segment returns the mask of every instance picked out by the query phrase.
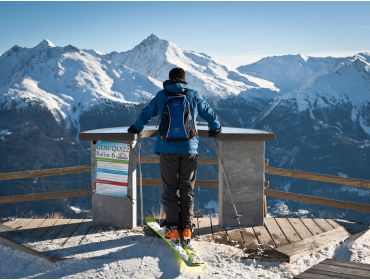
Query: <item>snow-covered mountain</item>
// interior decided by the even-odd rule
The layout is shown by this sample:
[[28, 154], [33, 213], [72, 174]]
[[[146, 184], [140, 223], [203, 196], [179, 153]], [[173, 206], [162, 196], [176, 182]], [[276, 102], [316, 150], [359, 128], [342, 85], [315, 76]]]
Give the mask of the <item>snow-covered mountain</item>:
[[301, 55], [289, 55], [269, 57], [263, 59], [255, 63], [239, 67], [240, 72], [256, 76], [273, 82], [281, 91], [278, 98], [296, 98], [300, 110], [305, 109], [310, 106], [323, 106], [332, 105], [339, 102], [349, 102], [357, 105], [366, 102], [370, 102], [370, 64], [369, 53], [360, 53], [351, 57], [341, 58], [335, 58], [331, 57], [323, 58], [308, 57]]
[[297, 55], [287, 55], [267, 57], [260, 60], [254, 63], [242, 66], [237, 68], [240, 72], [245, 73], [266, 79], [275, 83], [275, 85], [284, 91], [291, 91], [299, 88], [308, 81], [331, 71], [344, 60], [341, 58], [334, 58], [330, 57], [322, 58], [310, 57], [300, 54]]
[[329, 110], [334, 108], [339, 109], [348, 109], [350, 116], [349, 120], [338, 119], [338, 123], [345, 121], [350, 121], [354, 123], [359, 123], [365, 133], [370, 134], [370, 58], [369, 53], [360, 53], [351, 57], [341, 58], [323, 58], [305, 57], [301, 55], [294, 56], [290, 55], [265, 58], [258, 62], [249, 65], [238, 67], [239, 71], [273, 81], [282, 91], [271, 99], [273, 104], [266, 112], [270, 113], [272, 109], [280, 103], [289, 102], [293, 103], [292, 110], [296, 110], [297, 112], [308, 111], [313, 119], [316, 118], [313, 113], [314, 110], [326, 108]]
[[235, 70], [231, 70], [226, 66], [221, 64], [207, 55], [188, 50], [168, 41], [162, 40], [152, 34], [133, 49], [129, 51], [121, 53], [112, 53], [108, 56], [112, 63], [119, 65], [123, 64], [143, 74], [160, 81], [165, 81], [168, 77], [168, 70], [177, 66], [181, 67], [186, 71], [188, 80], [190, 85], [198, 90], [203, 96], [211, 96], [224, 97], [237, 95], [241, 92], [251, 89], [264, 88], [274, 91], [278, 90], [272, 83], [262, 79], [256, 78], [250, 75], [242, 74]]
[[0, 57], [0, 103], [7, 107], [25, 108], [31, 104], [39, 105], [48, 109], [58, 121], [66, 119], [68, 124], [73, 123], [78, 125], [78, 120], [81, 113], [88, 110], [95, 105], [103, 103], [117, 103], [124, 104], [132, 101], [136, 102], [145, 101], [160, 88], [151, 79], [123, 65], [115, 68], [103, 63], [101, 58], [93, 53], [80, 50], [70, 45], [63, 47], [55, 47], [49, 40], [44, 40], [33, 48], [23, 48], [14, 46]]
[[167, 79], [168, 72], [172, 67], [179, 66], [185, 68], [190, 83], [202, 94], [209, 96], [225, 97], [238, 94], [252, 89], [267, 89], [271, 91], [277, 91], [274, 85], [270, 82], [231, 70], [206, 55], [187, 50], [167, 41], [159, 39], [155, 35], [151, 35], [130, 51], [119, 53], [115, 52], [103, 55], [93, 50], [81, 50], [73, 46], [57, 47], [48, 40], [44, 40], [32, 48], [23, 48], [14, 46], [0, 57], [0, 103], [8, 107], [24, 108], [30, 104], [38, 104], [48, 109], [53, 115], [57, 121], [66, 120], [68, 124], [79, 126], [79, 118], [82, 112], [88, 111], [93, 107], [102, 103], [111, 104], [143, 103], [152, 97], [162, 86], [162, 82]]

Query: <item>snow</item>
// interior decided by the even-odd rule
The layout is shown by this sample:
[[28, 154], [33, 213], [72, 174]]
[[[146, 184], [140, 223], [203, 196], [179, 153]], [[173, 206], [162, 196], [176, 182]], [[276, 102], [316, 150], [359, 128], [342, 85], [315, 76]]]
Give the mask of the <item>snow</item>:
[[133, 49], [127, 52], [111, 54], [111, 59], [113, 64], [118, 65], [123, 64], [146, 76], [162, 81], [168, 79], [168, 71], [175, 66], [183, 67], [187, 74], [187, 79], [190, 85], [198, 90], [202, 95], [214, 97], [215, 96], [224, 98], [231, 95], [234, 96], [249, 89], [262, 88], [267, 88], [273, 91], [279, 90], [271, 82], [248, 75], [244, 75], [235, 70], [231, 70], [225, 65], [221, 64], [207, 55], [188, 50], [168, 41], [160, 39], [152, 34]]
[[8, 129], [0, 129], [0, 140], [3, 140], [12, 134], [12, 132]]
[[364, 140], [362, 145], [358, 146], [362, 149], [369, 147], [370, 147], [370, 140]]
[[88, 213], [91, 211], [89, 210], [84, 210], [76, 206], [71, 205], [67, 206], [75, 213], [77, 214], [84, 213]]
[[370, 136], [370, 125], [366, 125], [366, 124], [365, 120], [361, 117], [359, 119], [359, 123], [362, 129], [366, 134]]
[[124, 104], [148, 101], [159, 89], [158, 83], [123, 65], [118, 65], [114, 68], [96, 52], [85, 52], [70, 45], [65, 47], [56, 47], [49, 41], [45, 39], [33, 48], [21, 48], [16, 45], [0, 57], [0, 103], [9, 108], [25, 108], [31, 105], [38, 105], [48, 109], [58, 122], [66, 119], [67, 125], [79, 126], [79, 116], [84, 112], [89, 110], [94, 106], [106, 103]]
[[43, 39], [35, 48], [35, 49], [40, 50], [46, 49], [47, 48], [51, 48], [55, 47], [54, 42], [53, 44], [50, 40], [46, 39]]
[[[60, 252], [67, 257], [73, 257], [73, 259], [52, 263], [40, 258], [25, 253], [0, 246], [0, 253], [2, 257], [0, 264], [0, 273], [3, 278], [215, 278], [219, 279], [226, 278], [290, 278], [306, 270], [324, 259], [329, 258], [365, 263], [370, 263], [370, 230], [355, 241], [348, 240], [340, 245], [328, 246], [318, 252], [303, 257], [292, 263], [281, 263], [273, 261], [265, 261], [246, 259], [241, 249], [225, 245], [204, 241], [194, 241], [195, 245], [206, 262], [206, 266], [195, 268], [190, 268], [180, 262], [172, 251], [158, 238], [145, 236], [139, 231], [119, 230], [121, 231], [99, 232], [88, 236], [88, 243], [74, 244]], [[58, 252], [57, 247], [53, 250]]]
[[[270, 57], [265, 58], [255, 63], [239, 67], [238, 70], [243, 73], [263, 78], [274, 83], [276, 87], [280, 88], [280, 92], [275, 96], [276, 100], [293, 100], [296, 102], [298, 111], [312, 110], [313, 107], [325, 107], [350, 103], [353, 108], [352, 120], [356, 119], [364, 106], [370, 103], [370, 63], [368, 53], [361, 53], [350, 57], [338, 58], [328, 57], [322, 58], [299, 55], [286, 55]], [[368, 133], [368, 125], [362, 123], [361, 125], [366, 133]]]

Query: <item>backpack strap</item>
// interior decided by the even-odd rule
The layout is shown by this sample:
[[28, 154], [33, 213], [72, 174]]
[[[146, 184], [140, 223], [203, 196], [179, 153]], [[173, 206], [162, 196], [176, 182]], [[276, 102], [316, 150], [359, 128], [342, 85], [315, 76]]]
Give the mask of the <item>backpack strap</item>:
[[166, 91], [165, 89], [163, 90], [165, 94], [167, 97], [172, 96], [176, 97], [177, 96], [183, 96], [187, 95], [188, 91], [188, 89], [185, 89], [185, 91], [183, 93], [173, 94], [168, 91]]

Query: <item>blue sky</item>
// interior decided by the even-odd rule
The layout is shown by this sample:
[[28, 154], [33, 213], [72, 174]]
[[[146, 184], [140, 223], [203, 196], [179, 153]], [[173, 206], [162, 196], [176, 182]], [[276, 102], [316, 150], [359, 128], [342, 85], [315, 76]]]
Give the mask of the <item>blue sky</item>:
[[229, 64], [241, 64], [266, 55], [296, 53], [323, 55], [327, 54], [338, 55], [359, 51], [370, 50], [370, 2], [0, 2], [0, 54], [14, 45], [32, 47], [45, 37], [60, 46], [71, 44], [81, 48], [89, 48], [98, 50], [104, 53], [112, 51], [125, 51], [133, 47], [152, 33], [159, 37], [176, 43], [188, 49], [206, 53]]

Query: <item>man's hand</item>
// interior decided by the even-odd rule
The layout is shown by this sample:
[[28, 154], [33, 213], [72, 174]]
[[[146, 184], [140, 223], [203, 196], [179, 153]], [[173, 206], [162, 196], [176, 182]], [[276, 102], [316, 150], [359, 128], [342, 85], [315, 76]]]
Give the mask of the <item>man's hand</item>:
[[209, 130], [208, 133], [209, 138], [213, 138], [217, 137], [217, 136], [222, 130], [221, 128], [215, 131]]
[[127, 131], [130, 133], [136, 134], [140, 133], [140, 131], [136, 129], [134, 125], [131, 125], [128, 129]]

